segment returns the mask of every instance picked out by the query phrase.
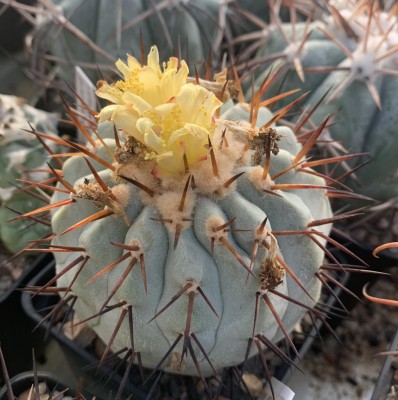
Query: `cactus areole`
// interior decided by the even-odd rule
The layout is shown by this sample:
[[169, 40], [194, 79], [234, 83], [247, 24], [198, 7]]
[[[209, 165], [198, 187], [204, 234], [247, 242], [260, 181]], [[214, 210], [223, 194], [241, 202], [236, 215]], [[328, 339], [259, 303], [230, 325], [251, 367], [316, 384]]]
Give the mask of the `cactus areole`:
[[60, 191], [55, 192], [52, 201], [54, 238], [51, 245], [55, 250], [60, 287], [69, 287], [77, 298], [74, 308], [81, 319], [89, 319], [98, 334], [113, 351], [128, 348], [135, 362], [150, 368], [203, 377], [217, 374], [225, 367], [236, 365], [288, 335], [306, 311], [313, 309], [319, 297], [321, 284], [317, 276], [324, 257], [323, 249], [330, 229], [331, 212], [324, 180], [311, 170], [302, 167], [307, 149], [298, 143], [290, 128], [273, 126], [271, 113], [263, 107], [233, 102], [232, 98], [236, 90], [224, 73], [217, 74], [212, 82], [188, 77], [188, 67], [184, 61], [172, 58], [160, 67], [157, 48], [152, 46], [145, 66], [129, 55], [126, 64], [119, 60], [116, 64], [124, 78], [114, 83], [100, 82], [97, 95], [110, 103], [99, 112], [98, 131], [93, 133], [86, 146], [75, 145], [80, 151], [66, 161], [58, 178]]

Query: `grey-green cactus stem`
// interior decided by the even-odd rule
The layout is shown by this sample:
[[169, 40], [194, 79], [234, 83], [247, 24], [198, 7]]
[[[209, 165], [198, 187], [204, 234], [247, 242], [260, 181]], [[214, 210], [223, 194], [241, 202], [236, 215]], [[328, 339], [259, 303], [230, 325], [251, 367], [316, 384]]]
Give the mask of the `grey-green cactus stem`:
[[[75, 304], [76, 311], [83, 320], [102, 312], [92, 325], [99, 336], [115, 350], [131, 345], [130, 329], [126, 311], [104, 312], [106, 307], [124, 302], [132, 307], [132, 321], [134, 325], [134, 350], [143, 366], [204, 377], [220, 371], [224, 367], [238, 364], [244, 361], [249, 340], [275, 341], [285, 337], [305, 312], [313, 307], [319, 296], [321, 283], [316, 276], [324, 256], [324, 250], [306, 234], [274, 235], [278, 231], [302, 232], [314, 220], [332, 218], [323, 179], [290, 167], [302, 148], [289, 128], [271, 126], [274, 147], [266, 146], [260, 165], [252, 164], [250, 137], [242, 135], [245, 129], [257, 130], [273, 117], [266, 109], [259, 109], [257, 127], [247, 125], [250, 109], [242, 104], [231, 107], [217, 119], [217, 130], [206, 159], [174, 178], [154, 178], [148, 170], [136, 168], [144, 162], [135, 158], [124, 158], [120, 168], [109, 153], [96, 149], [107, 163], [115, 163], [112, 171], [95, 161], [87, 163], [79, 155], [64, 162], [63, 176], [76, 190], [92, 184], [104, 195], [109, 192], [123, 209], [128, 221], [117, 213], [98, 219], [92, 217], [100, 210], [112, 210], [108, 203], [73, 195], [75, 202], [54, 210], [52, 220], [55, 236], [53, 246], [65, 246], [72, 251], [56, 253], [57, 271], [61, 272], [77, 259], [76, 247], [83, 247], [85, 265], [77, 275], [73, 268], [59, 277], [59, 286], [67, 287], [74, 278], [72, 290], [78, 298]], [[126, 145], [121, 138], [120, 147], [116, 146], [112, 125], [106, 122], [98, 127], [109, 148], [119, 149]], [[53, 197], [53, 203], [67, 199], [66, 193], [56, 192]], [[268, 175], [263, 179], [264, 160], [270, 158]], [[330, 224], [319, 225], [320, 232], [328, 235]], [[256, 353], [259, 349], [253, 345], [250, 354]], [[279, 173], [280, 177], [275, 182], [270, 178]], [[318, 243], [326, 243], [321, 235]]]

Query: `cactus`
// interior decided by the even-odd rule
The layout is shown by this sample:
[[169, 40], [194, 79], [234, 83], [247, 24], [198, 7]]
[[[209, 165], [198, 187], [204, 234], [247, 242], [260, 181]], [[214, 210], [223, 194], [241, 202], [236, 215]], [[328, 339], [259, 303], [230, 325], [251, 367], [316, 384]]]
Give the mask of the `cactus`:
[[[6, 95], [0, 95], [0, 198], [1, 202], [0, 213], [0, 239], [10, 252], [15, 253], [26, 247], [27, 241], [36, 239], [50, 232], [48, 224], [35, 223], [28, 220], [6, 223], [6, 221], [15, 217], [15, 211], [24, 213], [43, 205], [43, 200], [26, 193], [17, 190], [16, 179], [23, 179], [39, 181], [49, 174], [40, 171], [40, 169], [47, 169], [46, 160], [46, 152], [41, 144], [34, 135], [25, 131], [34, 128], [48, 133], [56, 131], [57, 120], [55, 115], [34, 108], [25, 103], [23, 99]], [[53, 148], [53, 141], [47, 141], [47, 145]]]
[[146, 49], [153, 43], [157, 44], [164, 58], [170, 55], [177, 55], [179, 51], [188, 58], [190, 63], [200, 63], [210, 55], [217, 60], [225, 26], [228, 7], [215, 0], [188, 1], [184, 0], [157, 0], [150, 2], [143, 0], [125, 0], [118, 2], [103, 0], [53, 0], [42, 4], [40, 14], [45, 16], [39, 19], [30, 41], [33, 55], [37, 65], [47, 58], [47, 51], [51, 60], [55, 59], [62, 76], [71, 79], [74, 65], [81, 65], [89, 76], [98, 78], [97, 71], [98, 67], [105, 73], [114, 67], [114, 60], [129, 53], [138, 57], [141, 53], [140, 36]]
[[[300, 2], [291, 2], [283, 0], [270, 0], [266, 1], [248, 0], [236, 0], [230, 4], [230, 10], [231, 18], [236, 17], [237, 19], [235, 25], [230, 25], [235, 35], [247, 34], [249, 35], [260, 28], [266, 28], [268, 21], [272, 19], [275, 14], [279, 16], [284, 21], [290, 21], [293, 9], [295, 10], [295, 18], [299, 20], [304, 20], [306, 16], [311, 15], [312, 17], [319, 14], [320, 4], [313, 0], [300, 0]], [[237, 18], [238, 15], [245, 18]]]
[[202, 377], [217, 374], [225, 367], [241, 363], [248, 357], [284, 338], [291, 344], [288, 333], [308, 310], [316, 318], [322, 318], [322, 313], [314, 308], [328, 271], [321, 269], [332, 218], [325, 182], [321, 175], [305, 166], [305, 157], [314, 140], [300, 144], [289, 128], [273, 124], [278, 118], [256, 102], [235, 104], [231, 99], [237, 92], [232, 82], [226, 80], [226, 71], [216, 74], [214, 82], [188, 77], [189, 70], [186, 62], [173, 57], [160, 68], [158, 49], [152, 46], [145, 66], [129, 55], [126, 63], [120, 60], [115, 64], [124, 78], [113, 84], [100, 82], [97, 95], [110, 103], [99, 112], [98, 129], [91, 134], [86, 130], [87, 144], [64, 143], [78, 151], [66, 160], [61, 173], [53, 170], [59, 184], [50, 204], [22, 216], [34, 216], [51, 210], [54, 235], [51, 246], [37, 251], [53, 251], [56, 258], [58, 286], [71, 292], [75, 309], [81, 319], [90, 321], [98, 335], [108, 344], [102, 359], [111, 350], [129, 349], [128, 358], [146, 367]]
[[[334, 7], [330, 7], [334, 20], [329, 17], [323, 19], [328, 23], [317, 21], [311, 24], [280, 24], [270, 31], [267, 45], [259, 51], [256, 61], [281, 57], [288, 66], [286, 77], [282, 72], [281, 77], [269, 91], [270, 95], [281, 89], [281, 83], [283, 79], [282, 91], [300, 88], [310, 93], [304, 107], [312, 112], [311, 119], [317, 125], [327, 113], [332, 114], [338, 111], [335, 123], [328, 128], [329, 136], [351, 152], [360, 153], [369, 153], [372, 162], [355, 172], [361, 184], [359, 188], [353, 179], [348, 184], [361, 194], [382, 201], [388, 200], [398, 196], [397, 173], [395, 155], [398, 150], [398, 142], [396, 138], [396, 127], [398, 122], [396, 98], [395, 94], [398, 86], [398, 71], [396, 66], [398, 33], [395, 22], [396, 18], [392, 11], [388, 12], [379, 6], [377, 2], [360, 1], [351, 9], [342, 7], [339, 3]], [[269, 72], [269, 66], [257, 73], [256, 88]], [[367, 156], [363, 156], [350, 165], [353, 170], [363, 163]], [[314, 108], [318, 101], [325, 96], [326, 101]], [[281, 37], [280, 32], [284, 32], [285, 42]], [[282, 100], [279, 105], [284, 105], [286, 100]]]

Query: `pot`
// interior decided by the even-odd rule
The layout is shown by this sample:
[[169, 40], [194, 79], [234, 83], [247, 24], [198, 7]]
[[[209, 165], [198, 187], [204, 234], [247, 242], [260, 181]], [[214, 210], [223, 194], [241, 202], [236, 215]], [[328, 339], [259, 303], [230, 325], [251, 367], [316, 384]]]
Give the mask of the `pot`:
[[[23, 274], [12, 285], [9, 289], [0, 296], [0, 319], [2, 326], [0, 330], [0, 342], [2, 345], [4, 355], [8, 362], [8, 368], [11, 375], [24, 371], [32, 366], [31, 350], [35, 347], [36, 354], [39, 359], [42, 357], [44, 349], [42, 338], [37, 332], [32, 332], [35, 323], [26, 315], [21, 306], [21, 293], [20, 289], [40, 271], [50, 262], [51, 264], [52, 257], [48, 255], [44, 255], [38, 257], [25, 268]], [[2, 382], [0, 377], [0, 384]]]
[[[77, 400], [87, 400], [94, 399], [94, 397], [86, 391], [82, 392], [75, 389], [71, 389], [69, 385], [59, 380], [55, 375], [45, 372], [38, 371], [36, 374], [32, 371], [28, 371], [19, 374], [10, 379], [10, 383], [13, 393], [16, 398], [34, 385], [35, 379], [35, 374], [39, 383], [43, 382], [46, 383], [49, 393], [53, 393], [55, 390], [59, 392], [65, 391], [65, 395], [70, 396]], [[0, 388], [0, 400], [8, 400], [10, 395], [7, 390], [7, 386]], [[53, 398], [59, 398], [58, 396]], [[51, 396], [49, 400], [51, 400]]]

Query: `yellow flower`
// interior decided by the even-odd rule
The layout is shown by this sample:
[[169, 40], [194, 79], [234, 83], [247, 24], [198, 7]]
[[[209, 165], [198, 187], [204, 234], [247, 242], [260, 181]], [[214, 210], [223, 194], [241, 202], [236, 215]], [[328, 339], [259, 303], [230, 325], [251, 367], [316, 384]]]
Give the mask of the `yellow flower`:
[[213, 118], [215, 112], [222, 104], [212, 92], [199, 85], [187, 83], [188, 68], [185, 62], [172, 57], [163, 67], [163, 72], [159, 65], [159, 56], [157, 48], [153, 46], [148, 56], [147, 66], [142, 66], [134, 57], [128, 56], [127, 65], [120, 60], [115, 64], [125, 78], [111, 85], [103, 82], [97, 92], [98, 96], [108, 100], [114, 104], [104, 107], [99, 114], [99, 121], [112, 120], [115, 126], [145, 145], [150, 151], [147, 158], [155, 160], [157, 165], [153, 172], [159, 175], [174, 174], [184, 170], [184, 153], [190, 166], [206, 158], [208, 137], [213, 138], [215, 126]]
[[123, 76], [124, 80], [120, 80], [112, 85], [102, 82], [101, 88], [97, 91], [97, 95], [116, 104], [124, 104], [123, 98], [125, 93], [131, 93], [142, 98], [144, 101], [152, 106], [156, 106], [166, 102], [178, 93], [182, 85], [186, 83], [189, 70], [186, 62], [182, 60], [178, 69], [178, 59], [174, 57], [170, 58], [168, 63], [163, 65], [164, 70], [163, 73], [159, 65], [159, 55], [157, 47], [153, 45], [147, 58], [147, 65], [143, 66], [132, 56], [128, 54], [127, 65], [119, 59], [116, 63], [116, 66]]

